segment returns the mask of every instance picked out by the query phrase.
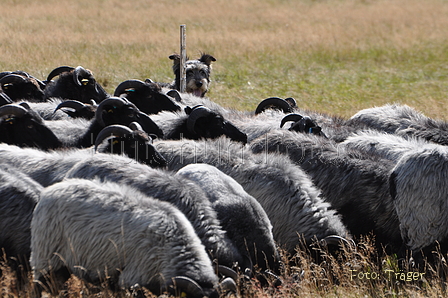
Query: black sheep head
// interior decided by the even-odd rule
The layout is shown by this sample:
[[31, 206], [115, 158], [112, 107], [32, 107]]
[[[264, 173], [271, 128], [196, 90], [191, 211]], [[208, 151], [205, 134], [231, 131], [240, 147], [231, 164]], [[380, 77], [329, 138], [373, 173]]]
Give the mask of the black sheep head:
[[123, 96], [129, 101], [133, 103], [143, 112], [149, 115], [158, 113], [162, 111], [169, 111], [174, 112], [182, 109], [172, 101], [170, 97], [163, 93], [160, 86], [158, 84], [150, 82], [145, 82], [133, 79], [125, 81], [119, 84], [115, 90], [114, 96]]
[[[47, 86], [45, 89], [45, 93], [44, 98], [57, 97], [64, 99], [78, 100], [84, 103], [88, 103], [92, 100], [98, 103], [109, 97], [109, 96], [102, 86], [97, 82], [92, 72], [80, 66], [75, 68], [68, 66], [61, 66], [51, 71], [47, 78]], [[55, 81], [51, 80], [58, 75], [60, 77]]]
[[302, 116], [298, 114], [289, 114], [282, 119], [280, 127], [283, 127], [286, 122], [290, 122], [290, 121], [294, 122], [290, 127], [288, 130], [291, 131], [297, 131], [295, 132], [314, 134], [320, 136], [326, 137], [324, 133], [322, 131], [321, 127], [316, 124], [310, 117], [306, 116]]
[[8, 95], [11, 100], [14, 101], [25, 100], [39, 102], [43, 101], [45, 84], [37, 79], [31, 76], [27, 73], [22, 71], [16, 71], [12, 72], [6, 72], [0, 73], [0, 85], [3, 92]]
[[62, 145], [58, 138], [54, 134], [45, 124], [41, 117], [37, 113], [30, 109], [28, 105], [24, 104], [20, 105], [12, 104], [1, 106], [0, 109], [0, 142], [23, 147], [34, 147], [46, 150], [58, 148]]
[[154, 135], [153, 137], [144, 132], [138, 123], [131, 123], [130, 128], [122, 125], [111, 125], [106, 127], [99, 133], [95, 143], [95, 150], [103, 153], [124, 154], [131, 158], [155, 168], [162, 168], [166, 167], [167, 161], [155, 148], [152, 144]]
[[93, 101], [92, 100], [92, 104], [85, 104], [79, 101], [73, 100], [68, 100], [59, 104], [56, 108], [54, 112], [54, 113], [58, 110], [60, 109], [71, 117], [74, 118], [83, 118], [89, 120], [93, 118], [94, 118], [97, 106], [99, 106]]
[[141, 112], [135, 105], [124, 98], [111, 97], [100, 103], [97, 108], [95, 118], [98, 123], [103, 127], [110, 125], [117, 124], [128, 126], [133, 122], [139, 123], [144, 131], [149, 134], [153, 134], [160, 138], [163, 138], [163, 132], [152, 120], [147, 114]]
[[246, 145], [247, 141], [247, 135], [241, 131], [230, 122], [225, 119], [222, 115], [204, 106], [200, 105], [192, 108], [186, 106], [185, 111], [188, 117], [182, 126], [187, 126], [182, 129], [183, 138], [192, 139], [199, 139], [203, 138], [208, 139], [214, 139], [224, 135], [234, 141], [241, 142]]

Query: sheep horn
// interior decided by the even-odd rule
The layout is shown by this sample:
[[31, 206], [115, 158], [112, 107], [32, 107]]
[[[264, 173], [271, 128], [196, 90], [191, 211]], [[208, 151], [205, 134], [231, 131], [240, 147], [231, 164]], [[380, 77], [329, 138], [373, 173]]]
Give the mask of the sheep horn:
[[27, 81], [27, 79], [23, 76], [15, 74], [9, 74], [0, 79], [0, 82], [2, 86], [9, 83], [26, 83]]
[[28, 112], [27, 109], [19, 105], [9, 104], [10, 105], [5, 105], [1, 107], [0, 108], [0, 117], [7, 115], [13, 115], [17, 117], [22, 117]]
[[11, 104], [13, 102], [7, 94], [3, 92], [0, 92], [0, 106], [6, 105], [7, 104]]
[[138, 122], [133, 122], [129, 124], [129, 128], [133, 131], [143, 131], [142, 127], [141, 126]]
[[280, 277], [274, 273], [270, 270], [269, 271], [268, 269], [264, 271], [264, 275], [265, 277], [269, 276], [270, 277], [274, 280], [272, 284], [274, 287], [278, 287], [279, 286], [283, 283]]
[[195, 125], [197, 120], [200, 118], [210, 115], [211, 111], [209, 108], [203, 106], [199, 106], [194, 108], [193, 109], [189, 115], [188, 119], [187, 120], [187, 128], [190, 133], [196, 134], [196, 132], [194, 130]]
[[0, 79], [4, 77], [5, 76], [12, 74], [14, 73], [11, 71], [3, 71], [5, 72], [0, 72]]
[[51, 71], [49, 75], [47, 77], [46, 81], [49, 82], [55, 77], [59, 75], [64, 72], [69, 72], [73, 70], [75, 68], [68, 66], [60, 66]]
[[287, 122], [291, 121], [296, 122], [302, 119], [304, 117], [298, 114], [296, 114], [292, 113], [294, 114], [289, 114], [282, 119], [281, 122], [280, 128], [282, 128], [286, 122]]
[[54, 113], [58, 110], [65, 107], [72, 108], [78, 111], [85, 107], [85, 103], [84, 105], [82, 102], [75, 100], [68, 100], [59, 104], [54, 111]]
[[79, 79], [79, 77], [90, 76], [91, 74], [86, 69], [81, 66], [78, 66], [74, 69], [73, 74], [73, 79], [74, 81], [78, 86], [82, 86], [82, 82]]
[[98, 106], [97, 102], [93, 99], [90, 99], [90, 104], [94, 107], [98, 107]]
[[232, 279], [236, 281], [238, 279], [238, 275], [235, 270], [232, 269], [226, 266], [222, 265], [218, 265], [218, 272], [227, 277], [231, 277]]
[[173, 278], [173, 280], [174, 286], [178, 289], [182, 289], [189, 294], [190, 294], [194, 297], [203, 297], [204, 293], [202, 287], [196, 282], [190, 278], [183, 276], [177, 276]]
[[21, 102], [19, 105], [23, 107], [28, 110], [31, 110], [31, 108], [27, 102]]
[[268, 108], [272, 106], [274, 106], [281, 109], [284, 113], [290, 113], [292, 112], [292, 108], [290, 104], [285, 100], [278, 97], [273, 97], [263, 100], [257, 107], [255, 113], [256, 115], [259, 114]]
[[103, 126], [105, 126], [105, 124], [102, 118], [102, 114], [105, 105], [113, 105], [119, 107], [121, 107], [127, 103], [127, 101], [122, 98], [115, 97], [111, 97], [105, 100], [104, 100], [99, 104], [95, 113], [95, 117], [99, 124]]
[[166, 93], [166, 94], [171, 97], [175, 99], [178, 102], [182, 102], [182, 99], [180, 94], [179, 91], [178, 91], [174, 89], [171, 90]]
[[121, 96], [119, 95], [125, 93], [125, 90], [129, 88], [140, 88], [147, 85], [143, 82], [143, 81], [135, 79], [130, 79], [132, 80], [127, 80], [123, 82], [118, 85], [114, 92], [114, 96]]
[[119, 137], [123, 137], [128, 134], [132, 134], [133, 131], [129, 128], [125, 126], [121, 125], [109, 125], [101, 130], [98, 135], [95, 141], [95, 145], [94, 150], [96, 151], [98, 146], [107, 138], [111, 136]]
[[221, 292], [225, 293], [230, 291], [235, 292], [237, 292], [237, 287], [236, 283], [231, 277], [227, 277], [221, 281], [219, 287], [220, 285]]

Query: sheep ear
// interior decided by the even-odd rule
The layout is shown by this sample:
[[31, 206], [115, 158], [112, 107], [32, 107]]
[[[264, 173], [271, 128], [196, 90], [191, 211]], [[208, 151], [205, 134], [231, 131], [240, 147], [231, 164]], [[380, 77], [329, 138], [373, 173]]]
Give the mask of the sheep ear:
[[201, 59], [200, 57], [199, 61], [208, 65], [209, 66], [210, 66], [212, 62], [216, 61], [216, 59], [212, 56], [208, 54], [202, 54]]

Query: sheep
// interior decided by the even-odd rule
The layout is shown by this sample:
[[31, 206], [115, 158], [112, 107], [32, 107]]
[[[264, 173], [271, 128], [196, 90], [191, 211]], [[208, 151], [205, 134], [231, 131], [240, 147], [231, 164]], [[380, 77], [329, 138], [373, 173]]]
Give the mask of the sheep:
[[383, 106], [366, 109], [360, 111], [351, 117], [349, 121], [351, 125], [363, 125], [378, 130], [393, 134], [396, 134], [405, 137], [417, 137], [429, 141], [443, 145], [448, 145], [448, 123], [444, 121], [432, 119], [406, 105], [388, 104]]
[[30, 247], [31, 235], [30, 227], [33, 209], [39, 200], [43, 187], [35, 181], [25, 174], [16, 169], [13, 165], [3, 164], [0, 167], [0, 215], [0, 251], [3, 249], [10, 265], [17, 269], [21, 264], [25, 269], [29, 268], [28, 263], [31, 251]]
[[266, 213], [258, 202], [253, 197], [246, 193], [242, 187], [233, 179], [220, 171], [215, 167], [205, 164], [190, 164], [180, 169], [175, 175], [185, 177], [199, 185], [206, 194], [212, 205], [225, 231], [242, 255], [249, 255], [252, 263], [257, 265], [262, 270], [270, 269], [274, 272], [279, 273], [279, 266], [280, 257], [276, 247], [272, 233], [272, 225]]
[[247, 141], [247, 135], [239, 130], [239, 129], [221, 115], [204, 106], [196, 106], [192, 108], [188, 107], [185, 108], [185, 113], [189, 116], [178, 118], [169, 131], [165, 135], [165, 139], [172, 139], [177, 140], [182, 138], [191, 139], [198, 139], [203, 138], [210, 139], [214, 139], [222, 135], [224, 135], [235, 141], [245, 144]]
[[400, 248], [402, 244], [398, 219], [389, 190], [389, 174], [395, 163], [384, 159], [374, 158], [369, 155], [347, 149], [330, 140], [310, 134], [305, 134], [288, 131], [273, 131], [264, 137], [254, 141], [251, 147], [254, 153], [265, 155], [270, 152], [276, 152], [286, 154], [309, 175], [317, 187], [322, 190], [322, 196], [342, 216], [342, 220], [352, 235], [356, 237], [370, 234], [373, 230], [378, 248], [385, 244], [391, 251]]
[[[44, 122], [42, 118], [30, 108], [28, 104], [24, 103], [20, 105], [7, 105], [0, 108], [0, 117], [3, 116], [7, 121], [2, 121], [0, 125], [4, 132], [3, 136], [0, 140], [9, 144], [15, 144], [23, 146], [33, 146], [45, 149], [53, 149], [63, 147], [73, 147], [84, 148], [92, 146], [98, 134], [106, 125], [117, 124], [128, 125], [133, 122], [139, 123], [146, 132], [162, 137], [163, 133], [157, 125], [145, 114], [140, 112], [135, 106], [124, 99], [111, 97], [99, 104], [96, 110], [95, 118], [90, 121], [82, 119], [75, 119]], [[11, 115], [15, 117], [7, 117]]]
[[242, 268], [251, 267], [242, 258], [240, 254], [224, 232], [215, 212], [205, 194], [196, 184], [183, 177], [174, 176], [168, 172], [152, 169], [144, 165], [133, 162], [130, 158], [115, 155], [97, 154], [79, 162], [66, 172], [65, 179], [74, 178], [92, 179], [96, 178], [102, 181], [109, 181], [132, 186], [146, 195], [165, 201], [170, 202], [186, 214], [187, 218], [191, 221], [198, 235], [213, 259], [221, 264], [232, 268], [235, 262]]
[[184, 166], [193, 163], [206, 163], [214, 166], [237, 181], [247, 193], [254, 197], [261, 205], [267, 214], [273, 226], [273, 231], [274, 238], [278, 245], [293, 254], [299, 242], [299, 234], [310, 244], [315, 238], [322, 239], [331, 235], [347, 236], [347, 231], [340, 219], [330, 207], [328, 203], [323, 202], [319, 191], [313, 184], [307, 175], [298, 166], [294, 165], [288, 157], [276, 154], [257, 155], [252, 153], [249, 147], [233, 142], [227, 138], [222, 137], [215, 140], [192, 141], [175, 141], [159, 140], [154, 143], [155, 147], [168, 161], [167, 168], [172, 171], [177, 171]]
[[405, 154], [410, 151], [420, 150], [422, 148], [428, 148], [440, 146], [415, 137], [404, 138], [400, 136], [371, 129], [371, 130], [362, 131], [355, 133], [347, 138], [346, 140], [340, 143], [339, 145], [347, 148], [383, 158], [396, 162]]
[[40, 184], [45, 187], [61, 181], [65, 176], [67, 171], [71, 168], [78, 162], [94, 155], [93, 149], [85, 149], [81, 150], [77, 149], [72, 149], [53, 151], [45, 151], [32, 148], [21, 148], [14, 145], [0, 144], [0, 159], [3, 165], [9, 165], [14, 167], [19, 171], [27, 175]]
[[101, 282], [108, 276], [122, 288], [130, 288], [137, 284], [144, 287], [157, 294], [170, 289], [174, 284], [190, 297], [217, 296], [218, 277], [204, 248], [190, 223], [181, 212], [172, 205], [144, 195], [132, 188], [108, 182], [104, 183], [79, 179], [70, 179], [48, 187], [42, 193], [41, 198], [34, 211], [31, 226], [31, 256], [30, 260], [34, 280], [45, 283], [45, 278], [52, 272], [59, 272], [66, 268], [78, 276], [97, 283]]
[[44, 120], [35, 112], [26, 105], [9, 104], [0, 107], [0, 142], [25, 147], [36, 147], [45, 150], [53, 149], [61, 147], [62, 144], [53, 131], [46, 126]]
[[123, 96], [138, 107], [143, 112], [149, 115], [158, 113], [162, 111], [168, 111], [175, 112], [181, 110], [180, 106], [173, 102], [171, 98], [162, 92], [162, 88], [155, 83], [149, 82], [145, 82], [134, 79], [132, 80], [127, 80], [119, 84], [114, 91], [114, 96], [119, 97]]
[[[282, 99], [277, 97], [271, 97], [260, 102], [255, 111], [255, 115], [249, 123], [255, 124], [249, 128], [254, 132], [248, 133], [250, 142], [258, 137], [260, 137], [272, 130], [279, 130], [279, 124], [282, 128], [286, 117], [287, 121], [301, 122], [308, 121], [308, 126], [312, 123], [316, 130], [314, 133], [319, 133], [325, 137], [327, 137], [334, 141], [339, 142], [343, 141], [348, 136], [354, 132], [364, 129], [367, 126], [359, 124], [354, 125], [344, 118], [337, 116], [318, 112], [297, 107], [293, 98]], [[242, 128], [246, 133], [246, 126], [240, 126], [240, 122], [234, 121], [234, 123]], [[294, 114], [299, 115], [304, 120], [297, 120], [298, 116], [293, 116]], [[296, 131], [300, 126], [291, 129]], [[290, 114], [285, 116], [285, 112]], [[231, 116], [227, 116], [232, 120]]]
[[98, 135], [95, 141], [95, 151], [106, 153], [124, 154], [133, 159], [142, 163], [147, 164], [155, 168], [160, 167], [162, 168], [166, 166], [166, 160], [152, 145], [153, 141], [152, 137], [144, 132], [138, 123], [131, 123], [130, 128], [122, 125], [111, 125], [104, 128]]
[[[91, 71], [86, 69], [81, 66], [76, 67], [76, 68], [68, 66], [60, 66], [51, 71], [46, 80], [46, 87], [44, 91], [44, 100], [54, 97], [65, 99], [77, 100], [88, 104], [92, 99], [96, 102], [99, 103], [110, 96], [95, 79]], [[58, 75], [60, 77], [55, 81], [51, 80]]]
[[437, 241], [440, 246], [443, 255], [448, 251], [448, 237], [447, 230], [448, 224], [446, 213], [448, 209], [447, 200], [447, 193], [448, 189], [446, 184], [448, 169], [448, 149], [444, 146], [439, 146], [418, 150], [414, 150], [404, 155], [397, 163], [393, 169], [390, 176], [391, 192], [395, 207], [398, 216], [400, 229], [403, 240], [407, 247], [415, 253], [421, 250], [431, 252]]
[[0, 86], [2, 91], [14, 102], [22, 100], [27, 100], [37, 102], [42, 102], [43, 100], [45, 84], [41, 81], [33, 77], [27, 73], [22, 71], [16, 71], [12, 72], [4, 72], [0, 74]]
[[[83, 118], [89, 120], [93, 119], [95, 117], [95, 113], [98, 106], [95, 101], [91, 100], [91, 104], [85, 104], [79, 101], [73, 100], [65, 100], [67, 101], [60, 102], [56, 107], [53, 112], [53, 114], [57, 113], [60, 109], [70, 117], [73, 118]], [[70, 108], [68, 109], [62, 109], [64, 108]]]

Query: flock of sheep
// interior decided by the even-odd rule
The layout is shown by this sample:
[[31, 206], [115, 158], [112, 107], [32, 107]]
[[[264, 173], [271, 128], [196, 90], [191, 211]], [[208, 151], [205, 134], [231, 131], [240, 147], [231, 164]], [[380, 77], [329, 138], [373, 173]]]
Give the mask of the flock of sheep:
[[62, 67], [55, 68], [44, 82], [22, 71], [0, 73], [0, 215], [0, 245], [14, 266], [13, 259], [29, 264], [39, 291], [58, 291], [51, 285], [50, 275], [63, 279], [73, 273], [93, 283], [110, 279], [117, 288], [145, 287], [156, 294], [166, 292], [193, 297], [216, 297], [229, 291], [237, 291], [238, 274], [257, 278], [265, 285], [279, 285], [282, 265], [279, 248], [293, 255], [302, 239], [309, 246], [317, 241], [336, 248], [340, 245], [352, 246], [360, 236], [373, 233], [378, 248], [397, 253], [409, 250], [416, 254], [438, 244], [446, 253], [448, 219], [443, 212], [448, 209], [447, 193], [448, 157], [448, 126], [446, 122], [429, 118], [406, 105], [389, 105], [362, 110], [349, 119], [301, 109], [292, 98], [284, 99], [274, 97], [261, 101], [255, 112], [243, 112], [225, 108], [207, 98], [166, 88], [152, 81], [128, 80], [117, 86], [113, 95], [109, 94], [96, 82], [92, 72], [82, 67]]

